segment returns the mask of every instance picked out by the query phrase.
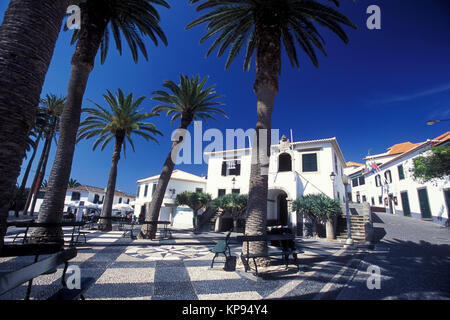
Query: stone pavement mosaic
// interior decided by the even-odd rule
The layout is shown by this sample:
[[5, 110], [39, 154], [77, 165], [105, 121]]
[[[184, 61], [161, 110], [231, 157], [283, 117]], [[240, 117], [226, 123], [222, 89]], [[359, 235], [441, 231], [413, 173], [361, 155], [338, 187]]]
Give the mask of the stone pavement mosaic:
[[[164, 300], [216, 300], [297, 299], [312, 299], [333, 298], [352, 275], [359, 252], [348, 252], [339, 244], [313, 240], [298, 242], [305, 252], [299, 256], [300, 262], [300, 271], [291, 264], [286, 271], [282, 263], [261, 270], [264, 276], [259, 278], [250, 272], [245, 272], [242, 265], [238, 262], [235, 271], [224, 271], [224, 257], [216, 258], [213, 269], [210, 266], [213, 254], [209, 251], [217, 240], [225, 238], [223, 233], [204, 233], [195, 235], [187, 230], [175, 230], [173, 239], [165, 240], [133, 240], [122, 237], [123, 231], [100, 232], [92, 230], [87, 236], [87, 244], [78, 246], [78, 255], [70, 263], [79, 266], [83, 277], [93, 277], [97, 279], [95, 283], [85, 294], [86, 299], [141, 299]], [[61, 266], [55, 274], [41, 276], [35, 279], [32, 294], [32, 299], [44, 299], [60, 288]], [[0, 271], [11, 271], [32, 262], [33, 257], [15, 257], [11, 258], [0, 258]], [[0, 300], [11, 299], [24, 299], [26, 284], [1, 296]], [[232, 255], [239, 257], [241, 246], [237, 243], [231, 243]], [[6, 243], [11, 242], [16, 232], [10, 232], [5, 239]], [[65, 229], [65, 239], [69, 242], [71, 230]]]

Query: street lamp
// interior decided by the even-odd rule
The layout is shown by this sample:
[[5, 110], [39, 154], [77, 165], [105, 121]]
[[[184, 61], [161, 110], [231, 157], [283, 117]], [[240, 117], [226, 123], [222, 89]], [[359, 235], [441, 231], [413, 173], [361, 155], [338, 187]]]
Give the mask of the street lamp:
[[436, 123], [446, 121], [450, 121], [450, 119], [437, 119], [433, 120], [429, 120], [426, 122], [428, 126], [429, 124], [430, 126], [435, 124]]
[[334, 172], [333, 171], [330, 175], [330, 178], [332, 182], [333, 190], [333, 199], [335, 199], [335, 187], [334, 183], [336, 176]]
[[343, 175], [343, 182], [345, 190], [345, 196], [346, 210], [347, 230], [347, 235], [346, 246], [352, 246], [353, 244], [353, 240], [351, 237], [351, 227], [350, 214], [348, 196], [348, 191], [349, 179], [347, 175]]

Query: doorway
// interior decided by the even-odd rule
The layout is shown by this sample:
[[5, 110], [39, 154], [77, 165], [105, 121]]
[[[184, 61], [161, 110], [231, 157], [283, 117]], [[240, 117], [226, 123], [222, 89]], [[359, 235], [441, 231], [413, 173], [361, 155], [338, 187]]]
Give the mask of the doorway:
[[288, 214], [287, 197], [287, 193], [283, 192], [277, 196], [277, 204], [278, 208], [277, 212], [278, 214], [277, 216], [278, 224], [283, 226], [287, 226], [288, 224]]

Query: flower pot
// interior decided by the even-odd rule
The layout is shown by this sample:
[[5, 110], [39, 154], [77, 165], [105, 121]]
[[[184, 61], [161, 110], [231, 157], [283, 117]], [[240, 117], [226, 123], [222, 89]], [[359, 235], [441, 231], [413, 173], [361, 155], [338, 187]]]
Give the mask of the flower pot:
[[335, 224], [336, 226], [335, 219], [336, 221], [335, 217], [331, 217], [333, 218], [328, 218], [326, 222], [326, 238], [327, 240], [331, 240], [335, 239]]

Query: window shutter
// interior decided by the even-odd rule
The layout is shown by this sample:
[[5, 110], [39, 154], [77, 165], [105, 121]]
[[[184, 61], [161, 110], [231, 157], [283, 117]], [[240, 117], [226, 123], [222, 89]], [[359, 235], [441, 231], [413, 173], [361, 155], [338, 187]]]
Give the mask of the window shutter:
[[227, 165], [226, 161], [223, 161], [222, 164], [222, 169], [221, 174], [222, 176], [226, 176], [227, 174], [226, 175], [227, 171]]

